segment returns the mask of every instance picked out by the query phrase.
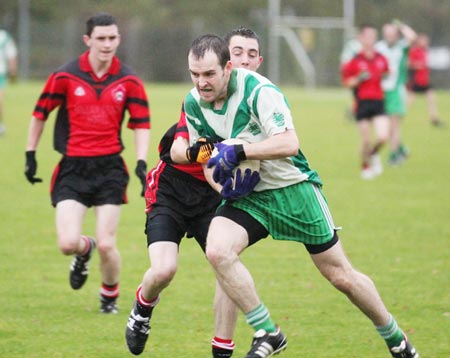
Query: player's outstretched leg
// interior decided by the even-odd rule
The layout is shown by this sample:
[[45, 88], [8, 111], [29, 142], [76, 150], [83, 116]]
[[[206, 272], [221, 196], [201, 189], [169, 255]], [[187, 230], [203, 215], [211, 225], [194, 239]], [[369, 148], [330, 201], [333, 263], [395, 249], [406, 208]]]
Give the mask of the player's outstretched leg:
[[92, 256], [92, 254], [96, 246], [96, 241], [92, 238], [83, 236], [82, 239], [86, 241], [87, 244], [86, 251], [83, 255], [79, 255], [75, 256], [71, 264], [70, 271], [70, 284], [73, 289], [79, 289], [83, 286], [86, 281], [88, 277], [89, 267], [89, 262]]
[[287, 347], [287, 340], [285, 335], [281, 331], [278, 325], [275, 332], [269, 333], [262, 329], [255, 332], [252, 344], [251, 350], [247, 353], [246, 358], [267, 358], [272, 356], [278, 354]]
[[136, 299], [130, 314], [126, 328], [126, 339], [127, 345], [129, 350], [132, 354], [137, 355], [141, 354], [143, 351], [150, 332], [150, 320], [152, 313], [153, 309], [149, 309], [142, 307]]

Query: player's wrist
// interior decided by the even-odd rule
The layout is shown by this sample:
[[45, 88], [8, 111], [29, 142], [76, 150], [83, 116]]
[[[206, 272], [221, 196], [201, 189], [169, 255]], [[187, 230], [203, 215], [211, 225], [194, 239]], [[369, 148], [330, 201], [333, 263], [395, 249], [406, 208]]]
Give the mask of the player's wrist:
[[140, 178], [144, 179], [146, 175], [147, 169], [147, 164], [145, 160], [141, 159], [137, 160], [137, 166], [136, 164], [135, 174]]
[[247, 159], [246, 154], [245, 152], [242, 144], [236, 144], [238, 145], [234, 145], [235, 153], [236, 153], [236, 157], [239, 162]]
[[35, 155], [36, 151], [34, 150], [28, 150], [24, 153], [26, 154], [26, 158], [29, 160], [31, 160], [35, 159]]
[[186, 159], [189, 161], [187, 162], [194, 163], [196, 161], [196, 157], [192, 155], [191, 151], [192, 147], [188, 147], [188, 149], [187, 147], [185, 153]]

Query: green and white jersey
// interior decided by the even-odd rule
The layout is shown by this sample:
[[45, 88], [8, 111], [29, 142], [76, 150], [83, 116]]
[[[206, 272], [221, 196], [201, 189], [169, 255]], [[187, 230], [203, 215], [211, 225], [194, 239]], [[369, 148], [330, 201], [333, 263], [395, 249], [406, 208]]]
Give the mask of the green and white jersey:
[[[272, 136], [294, 128], [290, 109], [286, 99], [282, 92], [266, 78], [254, 72], [243, 69], [234, 69], [231, 74], [228, 89], [228, 96], [221, 110], [215, 110], [212, 104], [202, 101], [196, 88], [192, 89], [185, 99], [185, 111], [191, 146], [200, 136], [207, 136], [220, 140], [231, 138], [238, 138], [251, 143], [260, 142]], [[296, 156], [272, 160], [262, 160], [260, 170], [261, 179], [254, 191], [260, 191], [285, 187], [297, 183], [308, 180], [321, 185], [320, 179], [315, 171], [310, 169], [307, 160], [299, 149]]]
[[0, 30], [0, 75], [6, 75], [8, 70], [8, 60], [17, 56], [17, 49], [14, 42], [6, 30]]
[[407, 60], [409, 45], [405, 39], [401, 39], [391, 46], [388, 45], [386, 41], [379, 41], [374, 48], [380, 53], [387, 58], [389, 66], [389, 74], [382, 80], [382, 86], [384, 91], [388, 91], [401, 90], [407, 79]]

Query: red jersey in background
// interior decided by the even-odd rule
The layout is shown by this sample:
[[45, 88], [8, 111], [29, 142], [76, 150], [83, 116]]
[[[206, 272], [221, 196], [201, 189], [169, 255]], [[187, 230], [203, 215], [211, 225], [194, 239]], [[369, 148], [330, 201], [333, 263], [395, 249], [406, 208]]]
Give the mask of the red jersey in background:
[[372, 58], [368, 58], [365, 54], [361, 52], [342, 67], [341, 73], [344, 81], [352, 77], [359, 76], [362, 72], [367, 72], [367, 79], [358, 84], [355, 89], [355, 95], [357, 100], [382, 100], [384, 97], [383, 90], [381, 86], [381, 82], [384, 74], [389, 72], [387, 59], [379, 53], [375, 52]]
[[430, 81], [430, 72], [428, 66], [428, 54], [426, 48], [417, 46], [414, 46], [410, 48], [408, 59], [408, 65], [410, 72], [410, 79], [415, 85], [420, 86], [428, 86]]
[[129, 112], [128, 128], [133, 129], [150, 129], [150, 115], [147, 98], [143, 83], [128, 66], [122, 64], [118, 58], [114, 57], [108, 72], [101, 78], [96, 77], [88, 60], [89, 50], [76, 60], [62, 66], [49, 77], [34, 109], [33, 116], [41, 120], [46, 120], [52, 110], [59, 107], [55, 125], [54, 138], [54, 148], [63, 155], [85, 157], [102, 156], [120, 153], [124, 149], [121, 138], [121, 128], [125, 114], [125, 110]]

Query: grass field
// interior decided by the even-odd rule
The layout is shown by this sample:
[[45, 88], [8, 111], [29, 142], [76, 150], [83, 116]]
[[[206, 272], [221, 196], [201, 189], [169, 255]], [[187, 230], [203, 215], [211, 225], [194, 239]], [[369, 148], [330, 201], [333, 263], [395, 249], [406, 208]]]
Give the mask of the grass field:
[[[450, 128], [436, 129], [428, 124], [423, 99], [417, 98], [404, 123], [404, 140], [413, 154], [401, 168], [386, 167], [382, 176], [371, 182], [359, 179], [358, 136], [355, 125], [343, 116], [350, 95], [343, 89], [325, 89], [308, 92], [298, 88], [285, 88], [295, 119], [302, 148], [312, 167], [318, 170], [325, 184], [324, 189], [336, 224], [344, 226], [340, 236], [354, 266], [372, 277], [389, 308], [409, 335], [423, 358], [450, 357]], [[136, 287], [149, 264], [144, 233], [144, 204], [139, 195], [139, 180], [133, 176], [129, 188], [130, 204], [124, 207], [119, 232], [119, 246], [122, 256], [120, 311], [118, 315], [107, 316], [99, 314], [99, 286], [98, 255], [93, 258], [90, 277], [82, 291], [73, 291], [68, 284], [69, 258], [60, 254], [56, 246], [54, 211], [49, 202], [48, 190], [51, 173], [59, 157], [52, 149], [53, 116], [47, 125], [37, 153], [39, 175], [45, 183], [31, 186], [24, 177], [24, 151], [30, 115], [43, 83], [20, 83], [7, 88], [5, 118], [8, 133], [0, 139], [1, 174], [0, 293], [0, 358], [130, 357], [124, 339], [124, 330]], [[386, 348], [369, 321], [319, 275], [302, 246], [266, 239], [244, 254], [243, 259], [253, 273], [260, 295], [289, 338], [289, 347], [279, 357], [346, 357], [388, 357]], [[143, 358], [210, 357], [210, 341], [213, 332], [212, 303], [214, 284], [213, 273], [193, 240], [184, 240], [181, 245], [179, 271], [172, 285], [165, 291], [152, 319], [152, 331]], [[153, 130], [149, 166], [157, 162], [156, 147], [162, 132], [178, 119], [180, 104], [189, 84], [174, 85], [148, 84], [148, 91], [151, 102]], [[235, 336], [236, 348], [234, 357], [243, 357], [249, 348], [252, 333], [241, 314]], [[125, 157], [133, 170], [135, 161], [131, 131], [124, 129]], [[450, 92], [440, 92], [438, 97], [443, 119], [450, 120]], [[85, 233], [93, 235], [93, 216], [91, 212], [86, 219]]]

